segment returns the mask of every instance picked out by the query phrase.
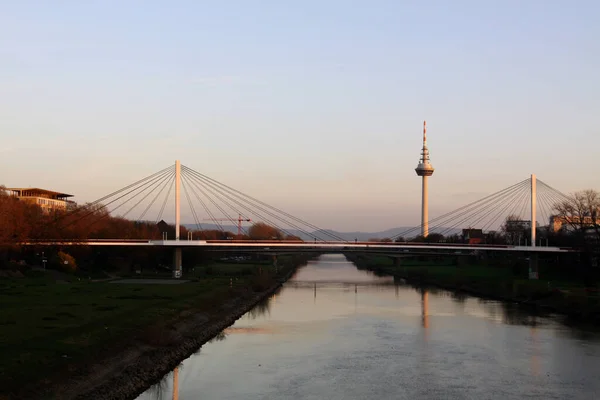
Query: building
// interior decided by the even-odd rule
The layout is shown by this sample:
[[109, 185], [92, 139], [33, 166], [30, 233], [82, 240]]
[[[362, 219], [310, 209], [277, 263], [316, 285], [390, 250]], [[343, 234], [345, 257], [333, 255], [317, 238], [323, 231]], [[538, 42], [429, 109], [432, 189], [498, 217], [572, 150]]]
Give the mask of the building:
[[7, 188], [6, 190], [12, 195], [16, 197], [20, 200], [28, 203], [35, 204], [42, 208], [46, 213], [54, 210], [65, 210], [76, 203], [67, 199], [74, 196], [72, 195], [48, 190], [37, 188]]
[[596, 225], [600, 225], [600, 217], [596, 217], [595, 222], [592, 217], [588, 216], [584, 216], [582, 222], [579, 216], [562, 216], [554, 215], [549, 218], [549, 222], [550, 230], [555, 233], [562, 229], [566, 229], [568, 230], [574, 226], [578, 226], [584, 228], [588, 228], [593, 227]]
[[484, 240], [484, 234], [482, 230], [483, 229], [477, 229], [470, 228], [466, 229], [462, 229], [462, 235], [465, 242], [469, 244], [481, 244]]

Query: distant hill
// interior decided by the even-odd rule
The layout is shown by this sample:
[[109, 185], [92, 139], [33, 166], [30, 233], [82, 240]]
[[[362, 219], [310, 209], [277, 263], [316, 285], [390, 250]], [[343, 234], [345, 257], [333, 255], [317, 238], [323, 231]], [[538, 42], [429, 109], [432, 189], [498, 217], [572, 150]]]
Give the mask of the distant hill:
[[[327, 240], [335, 240], [335, 236], [347, 241], [354, 241], [355, 239], [359, 241], [366, 241], [375, 238], [381, 239], [394, 237], [399, 234], [402, 234], [410, 230], [406, 235], [409, 238], [417, 236], [420, 232], [420, 228], [416, 227], [398, 227], [383, 231], [375, 232], [364, 232], [360, 231], [348, 232], [341, 232], [328, 229], [319, 231], [307, 232], [310, 234], [294, 229], [287, 229], [286, 232], [299, 237], [303, 240], [308, 241], [314, 240], [315, 237]], [[207, 230], [220, 230], [219, 226], [212, 224], [202, 224], [202, 229]], [[223, 224], [222, 228], [226, 231], [237, 233], [237, 226]], [[461, 230], [452, 228], [446, 235], [461, 233]], [[182, 224], [189, 229], [197, 229], [196, 224]], [[439, 228], [429, 232], [440, 232], [445, 230], [445, 228]]]

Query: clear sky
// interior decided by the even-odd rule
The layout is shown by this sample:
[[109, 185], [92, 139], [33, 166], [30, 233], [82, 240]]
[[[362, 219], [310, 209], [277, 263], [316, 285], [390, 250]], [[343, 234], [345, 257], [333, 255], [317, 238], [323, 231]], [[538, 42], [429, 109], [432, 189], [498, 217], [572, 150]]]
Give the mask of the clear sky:
[[0, 0], [0, 185], [41, 187], [75, 194], [77, 202], [91, 201], [180, 160], [185, 165], [323, 227], [344, 230], [378, 230], [419, 222], [420, 182], [414, 171], [420, 151], [422, 121], [426, 118], [432, 163], [436, 170], [430, 182], [430, 213], [431, 217], [527, 178], [532, 173], [564, 193], [586, 188], [600, 189], [600, 22], [600, 2], [579, 0], [301, 1], [64, 1]]

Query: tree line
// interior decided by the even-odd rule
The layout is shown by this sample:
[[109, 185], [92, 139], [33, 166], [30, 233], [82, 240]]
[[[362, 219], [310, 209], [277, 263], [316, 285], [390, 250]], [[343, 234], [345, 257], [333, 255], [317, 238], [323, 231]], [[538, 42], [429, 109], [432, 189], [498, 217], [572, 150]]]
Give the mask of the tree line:
[[[11, 255], [19, 254], [21, 249], [18, 244], [26, 241], [58, 239], [67, 240], [100, 239], [132, 239], [161, 240], [165, 235], [169, 239], [175, 239], [175, 226], [162, 222], [157, 224], [153, 221], [134, 221], [124, 218], [110, 215], [106, 208], [98, 204], [86, 204], [67, 209], [45, 212], [37, 205], [19, 200], [0, 186], [0, 262], [6, 262]], [[594, 190], [584, 190], [573, 194], [568, 198], [554, 205], [555, 216], [562, 221], [562, 228], [556, 232], [549, 227], [537, 227], [537, 237], [549, 246], [564, 246], [581, 248], [592, 255], [598, 253], [600, 245], [600, 193]], [[296, 236], [289, 235], [277, 228], [260, 222], [254, 224], [241, 236], [228, 231], [214, 230], [191, 230], [184, 226], [180, 226], [180, 238], [186, 240], [190, 233], [193, 240], [302, 240]], [[515, 216], [509, 216], [498, 232], [486, 232], [481, 243], [494, 244], [524, 244], [531, 239], [527, 221], [521, 221]], [[466, 241], [462, 235], [443, 236], [438, 233], [431, 233], [427, 237], [397, 238], [398, 242], [409, 241], [460, 243]], [[390, 238], [372, 239], [372, 241], [391, 241]]]
[[[10, 260], [32, 258], [30, 253], [43, 254], [41, 249], [26, 248], [19, 245], [24, 242], [51, 240], [118, 239], [130, 239], [161, 240], [165, 234], [167, 239], [175, 239], [175, 226], [161, 221], [157, 223], [153, 221], [134, 221], [112, 215], [100, 204], [87, 204], [71, 207], [65, 210], [58, 210], [45, 211], [35, 204], [20, 200], [15, 196], [9, 194], [5, 187], [0, 186], [0, 264], [7, 266]], [[193, 240], [300, 240], [299, 237], [287, 235], [278, 228], [260, 222], [254, 224], [241, 236], [228, 231], [189, 229], [180, 225], [180, 238], [185, 241], [190, 233]], [[50, 257], [50, 264], [67, 265], [66, 269], [76, 269], [76, 262], [70, 254], [76, 252], [80, 253], [78, 258], [91, 256], [99, 252], [84, 252], [80, 249], [74, 250], [66, 247], [62, 249], [47, 249], [43, 257]], [[121, 256], [125, 254], [122, 249], [108, 249], [103, 251], [106, 257]], [[38, 262], [42, 259], [38, 256]]]

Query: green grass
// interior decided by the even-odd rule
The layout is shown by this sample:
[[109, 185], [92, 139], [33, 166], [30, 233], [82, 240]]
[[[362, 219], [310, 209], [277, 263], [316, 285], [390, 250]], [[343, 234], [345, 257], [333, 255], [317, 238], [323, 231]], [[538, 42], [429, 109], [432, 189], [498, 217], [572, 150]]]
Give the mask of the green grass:
[[566, 314], [589, 321], [600, 321], [600, 293], [597, 283], [591, 286], [573, 277], [569, 279], [567, 271], [562, 271], [551, 265], [541, 265], [539, 280], [529, 280], [527, 274], [527, 265], [508, 261], [496, 260], [490, 265], [464, 263], [457, 265], [449, 260], [430, 260], [402, 259], [399, 266], [389, 257], [363, 255], [356, 257], [350, 257], [360, 268], [371, 270], [380, 274], [392, 275], [427, 284], [433, 284], [454, 289], [465, 290], [482, 295], [514, 300], [550, 307]]
[[[0, 279], [0, 375], [0, 385], [4, 389], [43, 377], [49, 372], [68, 363], [88, 359], [109, 345], [131, 338], [157, 321], [167, 321], [183, 311], [211, 311], [227, 299], [235, 296], [236, 288], [246, 287], [257, 290], [267, 286], [273, 280], [265, 280], [265, 276], [274, 276], [274, 267], [267, 265], [259, 265], [214, 263], [210, 265], [195, 268], [194, 272], [186, 275], [192, 282], [174, 285], [148, 284], [121, 284], [72, 279], [69, 283], [57, 283], [49, 274], [37, 273], [25, 278]], [[281, 275], [294, 266], [294, 261], [291, 257], [283, 260], [285, 265], [278, 270]], [[258, 280], [259, 266], [263, 272]]]

